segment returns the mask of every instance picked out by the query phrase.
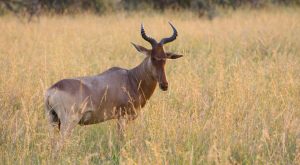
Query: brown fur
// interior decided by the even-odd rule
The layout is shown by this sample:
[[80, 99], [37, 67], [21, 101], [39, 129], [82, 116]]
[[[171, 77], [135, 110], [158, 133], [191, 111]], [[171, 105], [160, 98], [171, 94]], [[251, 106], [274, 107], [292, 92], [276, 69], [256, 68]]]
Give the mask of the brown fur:
[[[116, 67], [111, 68], [100, 74], [93, 76], [81, 77], [69, 79], [64, 79], [59, 81], [53, 85], [47, 90], [45, 95], [46, 113], [51, 124], [59, 126], [63, 137], [67, 136], [77, 124], [84, 125], [94, 124], [108, 120], [115, 119], [119, 120], [119, 130], [123, 132], [126, 121], [135, 119], [138, 115], [141, 108], [145, 106], [146, 102], [150, 99], [156, 87], [157, 83], [159, 83], [161, 89], [165, 91], [168, 87], [168, 84], [165, 73], [165, 64], [167, 58], [174, 59], [182, 56], [171, 53], [165, 53], [161, 43], [157, 46], [153, 45], [154, 47], [150, 50], [138, 45], [133, 44], [136, 49], [147, 56], [139, 66], [129, 70]], [[166, 55], [172, 55], [174, 58]], [[152, 39], [151, 41], [157, 42]]]

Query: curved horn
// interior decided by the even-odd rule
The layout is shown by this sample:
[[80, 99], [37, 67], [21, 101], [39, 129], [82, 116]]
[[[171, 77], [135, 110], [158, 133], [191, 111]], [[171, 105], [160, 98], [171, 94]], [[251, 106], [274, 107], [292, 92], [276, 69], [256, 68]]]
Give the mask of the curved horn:
[[141, 24], [141, 34], [143, 38], [144, 39], [149, 42], [152, 46], [152, 47], [156, 45], [157, 44], [156, 40], [152, 38], [147, 36], [144, 29], [143, 24]]
[[173, 35], [171, 37], [167, 38], [163, 38], [160, 42], [160, 44], [165, 44], [171, 42], [175, 40], [178, 34], [176, 28], [169, 22], [168, 22], [172, 28], [173, 30]]

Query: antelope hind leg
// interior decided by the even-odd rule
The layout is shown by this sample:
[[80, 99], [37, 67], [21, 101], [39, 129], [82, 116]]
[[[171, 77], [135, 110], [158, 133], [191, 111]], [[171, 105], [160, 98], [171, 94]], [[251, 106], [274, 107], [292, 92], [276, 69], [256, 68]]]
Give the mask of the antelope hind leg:
[[71, 135], [73, 130], [79, 122], [81, 118], [79, 117], [77, 118], [72, 120], [68, 119], [65, 119], [65, 120], [61, 122], [60, 129], [60, 137], [57, 143], [55, 151], [60, 151], [63, 147], [66, 141], [70, 136]]

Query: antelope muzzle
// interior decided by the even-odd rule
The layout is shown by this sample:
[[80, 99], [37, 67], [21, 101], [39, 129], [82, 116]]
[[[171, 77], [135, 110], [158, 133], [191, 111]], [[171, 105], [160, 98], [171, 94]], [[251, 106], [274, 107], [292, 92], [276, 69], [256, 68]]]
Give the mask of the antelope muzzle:
[[166, 91], [168, 90], [168, 83], [166, 82], [164, 83], [159, 83], [159, 86], [161, 90]]

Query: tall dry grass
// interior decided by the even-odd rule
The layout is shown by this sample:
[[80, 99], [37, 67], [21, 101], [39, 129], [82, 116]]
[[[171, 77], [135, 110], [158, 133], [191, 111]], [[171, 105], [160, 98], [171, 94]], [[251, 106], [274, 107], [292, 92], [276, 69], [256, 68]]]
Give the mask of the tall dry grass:
[[[0, 163], [5, 164], [123, 164], [297, 164], [300, 160], [300, 34], [300, 15], [299, 8], [279, 8], [258, 11], [242, 10], [233, 13], [229, 12], [211, 21], [200, 19], [190, 13], [165, 14], [123, 13], [100, 17], [89, 15], [41, 17], [40, 21], [28, 24], [9, 16], [0, 18], [0, 121]], [[128, 68], [136, 66], [144, 57], [136, 52], [129, 42], [133, 42], [150, 47], [140, 36], [140, 23], [144, 22], [147, 33], [156, 38], [164, 37], [171, 34], [171, 30], [167, 23], [170, 19], [180, 32], [177, 41], [165, 46], [167, 50], [184, 54], [184, 58], [167, 61], [167, 74], [170, 85], [169, 91], [163, 92], [157, 89], [139, 117], [128, 125], [126, 140], [122, 146], [118, 147], [114, 121], [83, 127], [78, 126], [64, 149], [56, 159], [50, 157], [52, 153], [46, 119], [44, 115], [43, 94], [46, 88], [55, 82], [63, 78], [97, 74], [113, 66]]]

